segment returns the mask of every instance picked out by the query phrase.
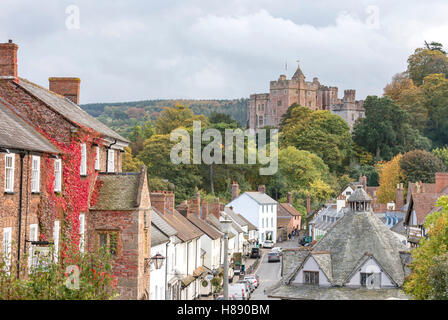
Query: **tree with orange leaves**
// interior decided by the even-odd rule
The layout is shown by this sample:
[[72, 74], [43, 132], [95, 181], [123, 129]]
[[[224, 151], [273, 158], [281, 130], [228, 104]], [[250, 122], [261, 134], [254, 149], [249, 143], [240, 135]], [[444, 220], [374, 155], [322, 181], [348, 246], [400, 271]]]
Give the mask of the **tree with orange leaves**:
[[390, 201], [395, 200], [395, 192], [397, 184], [403, 181], [403, 172], [400, 166], [400, 161], [403, 155], [400, 153], [391, 160], [387, 162], [377, 162], [376, 166], [379, 173], [379, 187], [377, 193], [378, 201], [381, 203], [386, 203]]

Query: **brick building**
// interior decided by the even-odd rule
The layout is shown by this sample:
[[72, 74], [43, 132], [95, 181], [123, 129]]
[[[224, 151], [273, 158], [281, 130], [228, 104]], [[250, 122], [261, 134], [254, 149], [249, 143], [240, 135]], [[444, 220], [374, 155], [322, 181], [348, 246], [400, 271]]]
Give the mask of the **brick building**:
[[[119, 298], [136, 299], [147, 297], [149, 288], [149, 273], [144, 272], [144, 261], [149, 262], [149, 232], [150, 220], [145, 220], [145, 212], [150, 209], [149, 193], [146, 184], [146, 175], [144, 171], [131, 175], [121, 174], [122, 154], [129, 141], [89, 115], [78, 106], [80, 90], [80, 78], [49, 78], [49, 90], [18, 76], [17, 57], [18, 46], [11, 41], [0, 44], [0, 177], [0, 250], [7, 254], [13, 265], [21, 260], [17, 258], [30, 250], [30, 240], [46, 240], [54, 243], [54, 249], [59, 253], [70, 244], [61, 241], [63, 231], [66, 240], [83, 250], [106, 245], [116, 256], [114, 272], [118, 275]], [[110, 237], [115, 237], [119, 244], [118, 248], [110, 248]], [[12, 250], [14, 245], [18, 246], [17, 250]]]
[[306, 106], [314, 110], [328, 110], [342, 117], [349, 125], [352, 129], [356, 120], [360, 117], [364, 117], [363, 101], [356, 101], [355, 96], [355, 90], [345, 90], [343, 99], [338, 98], [338, 88], [321, 85], [317, 77], [313, 78], [313, 82], [305, 81], [305, 76], [298, 65], [297, 69], [291, 79], [287, 79], [285, 75], [280, 75], [279, 79], [270, 82], [270, 93], [254, 94], [250, 95], [247, 107], [247, 127], [253, 129], [261, 128], [265, 126], [269, 126], [278, 127], [282, 117], [290, 106], [295, 103], [302, 106]]

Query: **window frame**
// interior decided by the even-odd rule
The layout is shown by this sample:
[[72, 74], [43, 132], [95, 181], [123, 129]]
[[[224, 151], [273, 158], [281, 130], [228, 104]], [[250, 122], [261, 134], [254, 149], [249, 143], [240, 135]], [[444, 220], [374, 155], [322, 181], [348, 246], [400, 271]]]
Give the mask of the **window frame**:
[[[29, 227], [29, 241], [37, 241], [38, 239], [38, 224], [30, 224]], [[33, 246], [30, 242], [29, 251], [28, 263], [29, 269], [29, 273], [34, 265], [33, 260], [32, 254], [33, 250]], [[34, 235], [33, 233], [34, 230]]]
[[60, 228], [60, 224], [59, 220], [55, 220], [57, 221], [54, 221], [53, 230], [53, 243], [54, 247], [53, 256], [55, 262], [59, 261], [58, 260], [59, 248]]
[[[3, 257], [6, 257], [4, 261], [5, 261], [5, 265], [7, 268], [6, 272], [9, 274], [9, 269], [11, 268], [12, 248], [12, 227], [5, 227], [4, 229], [3, 227], [2, 240], [2, 253]], [[5, 237], [6, 234], [8, 234], [8, 237]]]
[[[98, 249], [102, 248], [101, 241], [101, 235], [106, 235], [106, 244], [108, 253], [112, 255], [114, 257], [118, 257], [121, 253], [121, 248], [120, 231], [118, 230], [96, 230], [96, 244]], [[111, 252], [110, 251], [110, 235], [115, 233], [116, 237], [116, 250], [115, 254]]]
[[[304, 269], [303, 274], [303, 282], [304, 284], [313, 285], [319, 285], [319, 271], [305, 271]], [[317, 278], [317, 282], [316, 280]]]
[[95, 159], [95, 170], [99, 171], [100, 169], [100, 146], [96, 145], [98, 146], [95, 146], [95, 150], [96, 154]]
[[85, 250], [85, 214], [83, 213], [82, 212], [79, 216], [79, 231], [80, 237], [79, 248], [80, 252], [84, 252]]
[[81, 156], [80, 171], [80, 175], [82, 176], [86, 176], [87, 174], [87, 148], [86, 143], [81, 143], [80, 148], [81, 146]]
[[[9, 154], [5, 154], [5, 183], [4, 188], [5, 186], [5, 192], [14, 192], [14, 188], [15, 164], [15, 156], [14, 152]], [[8, 158], [12, 159], [11, 160], [11, 166], [7, 166]], [[10, 186], [8, 188], [8, 181], [10, 182]], [[10, 170], [9, 172], [7, 171]]]
[[[55, 159], [54, 162], [54, 192], [61, 192], [62, 190], [62, 160], [60, 159]], [[59, 169], [57, 171], [56, 168], [58, 164]]]
[[32, 162], [31, 175], [31, 192], [34, 193], [39, 193], [40, 191], [40, 156], [36, 156], [34, 155], [33, 154], [31, 164]]
[[115, 171], [115, 150], [111, 148], [107, 150], [108, 154], [107, 165], [107, 172], [110, 173], [114, 173]]

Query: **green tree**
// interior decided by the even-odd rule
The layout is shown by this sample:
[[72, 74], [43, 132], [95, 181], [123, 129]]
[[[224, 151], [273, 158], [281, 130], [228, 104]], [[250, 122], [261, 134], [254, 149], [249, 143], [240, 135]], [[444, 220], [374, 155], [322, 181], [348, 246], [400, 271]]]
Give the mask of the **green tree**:
[[138, 172], [143, 164], [143, 162], [133, 157], [131, 148], [130, 147], [126, 147], [125, 149], [125, 153], [123, 154], [122, 163], [122, 168], [123, 172]]
[[281, 129], [280, 142], [283, 146], [293, 146], [300, 150], [307, 150], [317, 155], [327, 164], [331, 171], [335, 171], [342, 172], [348, 164], [352, 151], [352, 140], [349, 127], [345, 121], [339, 116], [331, 114], [331, 112], [322, 110], [314, 111], [307, 107], [300, 106], [293, 104], [288, 110]]
[[414, 150], [406, 153], [400, 160], [400, 166], [403, 171], [405, 183], [412, 182], [416, 182], [421, 181], [427, 183], [435, 183], [435, 172], [444, 172], [446, 168], [442, 161], [438, 157], [431, 153], [427, 151], [423, 150]]
[[436, 148], [432, 150], [432, 154], [433, 154], [436, 156], [444, 163], [445, 167], [447, 167], [448, 169], [448, 146], [443, 146], [445, 147], [437, 148]]
[[425, 226], [428, 237], [420, 239], [419, 246], [411, 251], [413, 260], [410, 265], [411, 273], [406, 280], [404, 286], [405, 292], [410, 295], [415, 299], [448, 299], [447, 267], [448, 237], [448, 196], [443, 196], [438, 200], [436, 205], [442, 208], [439, 212], [433, 212], [426, 217]]
[[202, 126], [208, 125], [208, 119], [203, 115], [194, 115], [192, 111], [187, 107], [181, 105], [177, 105], [173, 107], [166, 107], [161, 113], [159, 117], [156, 122], [156, 130], [157, 134], [169, 134], [175, 129], [180, 127], [189, 128], [193, 127], [193, 121], [201, 121]]
[[380, 98], [376, 96], [368, 96], [364, 102], [365, 114], [365, 118], [360, 118], [355, 124], [353, 134], [353, 138], [356, 144], [364, 148], [376, 156], [377, 160], [388, 160], [398, 153], [408, 151], [417, 148], [429, 148], [431, 144], [429, 140], [421, 136], [417, 129], [413, 129], [409, 122], [409, 116], [387, 96]]

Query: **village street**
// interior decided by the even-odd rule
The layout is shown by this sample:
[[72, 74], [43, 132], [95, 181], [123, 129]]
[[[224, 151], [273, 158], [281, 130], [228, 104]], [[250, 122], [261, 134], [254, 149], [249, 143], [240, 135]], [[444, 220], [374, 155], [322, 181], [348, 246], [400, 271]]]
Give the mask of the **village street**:
[[[264, 290], [269, 287], [273, 285], [281, 279], [281, 262], [274, 262], [268, 263], [268, 259], [267, 254], [271, 249], [262, 249], [262, 260], [256, 273], [259, 277], [260, 283], [259, 287], [252, 293], [250, 300], [272, 300], [264, 294]], [[296, 238], [294, 241], [290, 241], [280, 242], [275, 244], [276, 247], [287, 248], [291, 248], [298, 247], [298, 242]]]

